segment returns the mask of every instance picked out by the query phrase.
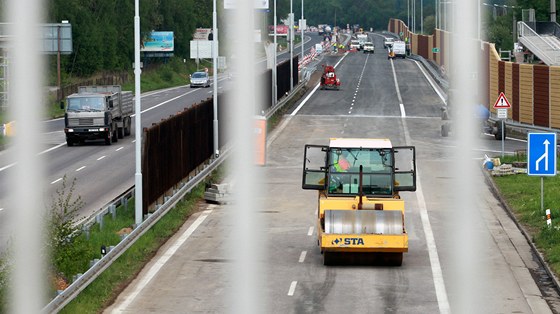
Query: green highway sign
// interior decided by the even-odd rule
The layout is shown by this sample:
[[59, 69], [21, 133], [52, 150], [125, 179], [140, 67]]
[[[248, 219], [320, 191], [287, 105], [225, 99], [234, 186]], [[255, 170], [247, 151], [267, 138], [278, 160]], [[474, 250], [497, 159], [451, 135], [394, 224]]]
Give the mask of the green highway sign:
[[399, 35], [402, 36], [405, 34], [402, 32], [400, 32]]
[[439, 47], [435, 47], [433, 48], [432, 49], [432, 53], [439, 53], [440, 52], [440, 48]]

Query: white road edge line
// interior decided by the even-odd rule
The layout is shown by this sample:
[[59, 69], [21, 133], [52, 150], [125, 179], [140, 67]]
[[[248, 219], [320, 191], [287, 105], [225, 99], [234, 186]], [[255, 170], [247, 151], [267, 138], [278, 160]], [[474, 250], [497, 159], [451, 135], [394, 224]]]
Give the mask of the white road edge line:
[[[295, 116], [303, 106], [311, 97], [316, 91], [320, 86], [320, 84], [319, 82], [309, 94], [300, 104], [291, 114], [291, 116]], [[340, 63], [348, 54], [348, 52], [346, 52], [342, 57], [334, 66], [335, 69]]]
[[297, 281], [292, 281], [292, 283], [291, 284], [287, 295], [289, 296], [293, 296], [295, 291], [295, 289], [297, 285]]
[[98, 161], [103, 159], [107, 156], [102, 156], [96, 159], [98, 160]]
[[314, 229], [314, 228], [312, 225], [311, 228], [310, 226], [307, 234], [308, 236], [312, 236]]
[[427, 209], [421, 185], [419, 180], [417, 180], [417, 188], [416, 192], [418, 204], [420, 208], [421, 219], [426, 239], [426, 243], [428, 250], [432, 273], [440, 313], [450, 313], [450, 307], [447, 295], [438, 254], [437, 249], [428, 215]]
[[181, 235], [173, 245], [169, 247], [165, 253], [153, 264], [144, 277], [142, 277], [132, 293], [117, 307], [112, 311], [113, 313], [124, 312], [126, 309], [134, 300], [138, 295], [148, 284], [151, 280], [183, 244], [212, 212], [212, 210], [205, 210], [201, 216], [197, 218], [193, 224]]
[[430, 84], [434, 90], [440, 98], [444, 104], [447, 104], [445, 98], [441, 93], [432, 80], [425, 71], [418, 61], [414, 60], [413, 60], [417, 65]]
[[51, 185], [56, 183], [62, 180], [62, 178], [58, 178], [57, 180], [51, 182]]
[[299, 263], [303, 263], [305, 259], [307, 252], [308, 251], [302, 251], [299, 258]]
[[[451, 313], [450, 306], [447, 294], [443, 276], [436, 245], [428, 214], [427, 207], [421, 184], [420, 173], [416, 168], [416, 174], [417, 178], [416, 183], [416, 193], [423, 229], [425, 235], [429, 256], [433, 280], [439, 309], [441, 314], [446, 314]], [[407, 124], [407, 119], [401, 118], [406, 145], [412, 145], [412, 141], [409, 132]]]
[[123, 149], [125, 147], [120, 146], [122, 147], [120, 147], [117, 149], [115, 150], [118, 151], [119, 151]]
[[400, 106], [401, 116], [402, 117], [406, 117], [406, 113], [404, 107], [402, 98], [398, 84], [398, 82], [394, 65], [393, 59], [391, 59], [391, 65], [394, 79], [395, 85], [396, 90]]
[[84, 169], [85, 168], [87, 167], [85, 166], [83, 166], [79, 168], [74, 171], [78, 172]]

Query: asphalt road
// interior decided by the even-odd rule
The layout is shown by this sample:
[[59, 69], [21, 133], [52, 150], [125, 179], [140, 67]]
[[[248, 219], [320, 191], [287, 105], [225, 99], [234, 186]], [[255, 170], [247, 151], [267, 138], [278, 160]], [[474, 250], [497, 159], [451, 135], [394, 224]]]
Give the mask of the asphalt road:
[[[79, 146], [67, 147], [65, 141], [64, 130], [64, 119], [58, 119], [45, 121], [42, 126], [42, 140], [44, 144], [42, 151], [46, 168], [46, 179], [33, 188], [43, 188], [45, 197], [45, 207], [49, 207], [57, 189], [61, 187], [63, 177], [66, 176], [69, 183], [76, 178], [75, 194], [80, 196], [86, 205], [78, 214], [78, 218], [88, 217], [93, 213], [134, 185], [134, 174], [135, 170], [134, 155], [135, 145], [134, 141], [135, 127], [133, 118], [132, 134], [107, 147], [103, 142], [92, 142]], [[191, 88], [187, 86], [146, 93], [142, 95], [142, 127], [147, 127], [211, 96], [214, 88]], [[0, 152], [0, 252], [5, 250], [8, 241], [13, 227], [10, 207], [8, 203], [8, 196], [10, 192], [9, 173], [17, 162], [17, 156], [12, 156], [10, 149]], [[315, 34], [308, 34], [306, 38], [306, 54], [315, 43], [321, 42], [321, 37]], [[228, 88], [232, 81], [224, 77], [219, 80], [219, 93]], [[289, 58], [289, 51], [280, 53], [278, 57], [279, 63]], [[258, 67], [264, 69], [266, 65], [266, 60], [257, 60]], [[301, 46], [297, 46], [293, 53], [301, 52]]]
[[[454, 217], [452, 196], [445, 193], [445, 186], [455, 181], [442, 169], [453, 167], [452, 149], [458, 145], [453, 137], [440, 137], [440, 110], [442, 100], [414, 61], [408, 59], [389, 61], [382, 49], [381, 37], [375, 35], [375, 55], [356, 53], [326, 57], [324, 63], [337, 65], [337, 75], [343, 84], [340, 91], [315, 89], [298, 102], [277, 129], [269, 136], [266, 166], [258, 169], [263, 176], [264, 195], [254, 201], [264, 204], [260, 214], [263, 222], [261, 238], [265, 241], [266, 252], [256, 257], [261, 268], [259, 289], [263, 295], [254, 299], [263, 313], [438, 313], [458, 312], [477, 313], [549, 313], [558, 309], [559, 297], [554, 291], [539, 289], [535, 280], [542, 271], [532, 254], [525, 239], [486, 186], [476, 160], [472, 165], [480, 182], [479, 199], [473, 212], [476, 228], [478, 251], [470, 258], [480, 271], [472, 276], [474, 295], [469, 309], [458, 308], [463, 285], [456, 281], [453, 253], [458, 244], [447, 225]], [[305, 144], [327, 144], [330, 137], [390, 138], [394, 145], [413, 145], [417, 147], [418, 191], [400, 194], [406, 203], [406, 225], [409, 235], [409, 252], [405, 254], [402, 267], [367, 266], [347, 266], [325, 267], [317, 245], [315, 225], [317, 196], [315, 192], [301, 189], [303, 148]], [[231, 250], [228, 246], [235, 214], [228, 205], [202, 205], [200, 209], [165, 246], [106, 312], [147, 313], [217, 313], [228, 312], [236, 292], [231, 289]], [[499, 142], [481, 134], [480, 147], [473, 148], [482, 154], [499, 150]], [[511, 151], [523, 146], [522, 142], [507, 139], [506, 150]]]

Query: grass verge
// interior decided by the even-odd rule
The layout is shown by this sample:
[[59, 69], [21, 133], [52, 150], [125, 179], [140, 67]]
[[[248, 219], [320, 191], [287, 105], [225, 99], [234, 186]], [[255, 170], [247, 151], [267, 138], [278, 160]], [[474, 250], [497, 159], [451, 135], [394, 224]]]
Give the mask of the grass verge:
[[[189, 193], [172, 209], [163, 217], [93, 282], [80, 293], [78, 297], [68, 304], [60, 313], [98, 313], [111, 304], [121, 291], [130, 283], [157, 252], [160, 247], [183, 225], [190, 215], [196, 211], [204, 193], [205, 187], [205, 181], [197, 186]], [[106, 216], [103, 232], [97, 227], [91, 230], [88, 246], [93, 255], [99, 258], [101, 245], [116, 244], [120, 240], [116, 232], [125, 226], [131, 225], [134, 220], [134, 202], [130, 201], [127, 209], [118, 211], [120, 216], [117, 220], [113, 221], [111, 217]], [[221, 166], [206, 181], [220, 180], [223, 176], [223, 170]], [[85, 261], [88, 265], [91, 257], [87, 257]]]
[[[524, 226], [531, 236], [534, 243], [544, 256], [549, 266], [557, 276], [560, 272], [560, 230], [554, 226], [560, 226], [560, 203], [557, 196], [560, 195], [560, 177], [557, 176], [544, 178], [544, 209], [551, 208], [552, 228], [548, 228], [546, 224], [546, 217], [545, 212], [541, 210], [541, 178], [539, 177], [520, 174], [500, 177], [493, 177], [493, 179], [507, 203], [514, 213], [518, 221]], [[510, 156], [502, 162], [522, 161], [526, 161], [526, 156]]]

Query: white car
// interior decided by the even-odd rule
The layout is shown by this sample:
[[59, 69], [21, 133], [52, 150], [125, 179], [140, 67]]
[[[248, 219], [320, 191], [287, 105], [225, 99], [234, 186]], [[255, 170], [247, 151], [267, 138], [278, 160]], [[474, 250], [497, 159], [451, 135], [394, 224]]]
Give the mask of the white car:
[[374, 44], [371, 42], [365, 42], [363, 46], [363, 49], [364, 53], [374, 53]]
[[358, 40], [351, 40], [350, 43], [350, 49], [358, 49], [360, 48], [360, 44]]
[[394, 39], [389, 37], [387, 37], [386, 39], [385, 37], [384, 43], [384, 47], [387, 48], [392, 47], [394, 42]]
[[191, 75], [190, 76], [190, 86], [191, 88], [196, 87], [210, 87], [210, 81], [208, 73], [204, 72], [196, 72]]

